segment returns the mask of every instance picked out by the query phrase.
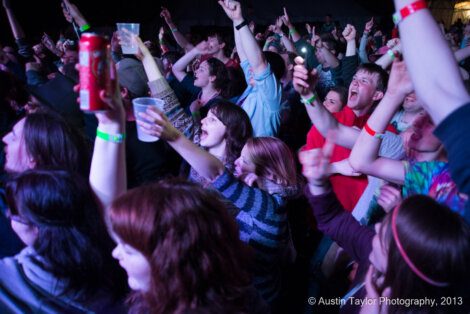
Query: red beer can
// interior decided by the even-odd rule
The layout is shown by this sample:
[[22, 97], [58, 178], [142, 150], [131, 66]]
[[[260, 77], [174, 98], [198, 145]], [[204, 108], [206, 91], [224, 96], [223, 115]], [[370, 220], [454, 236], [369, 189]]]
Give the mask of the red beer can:
[[79, 72], [80, 90], [79, 94], [80, 98], [80, 109], [84, 111], [95, 112], [104, 111], [108, 109], [107, 104], [102, 101], [99, 96], [100, 90], [105, 90], [109, 95], [112, 86], [111, 83], [110, 70], [111, 64], [110, 47], [108, 39], [106, 37], [91, 33], [86, 33], [81, 36], [79, 44], [79, 64], [80, 62]]

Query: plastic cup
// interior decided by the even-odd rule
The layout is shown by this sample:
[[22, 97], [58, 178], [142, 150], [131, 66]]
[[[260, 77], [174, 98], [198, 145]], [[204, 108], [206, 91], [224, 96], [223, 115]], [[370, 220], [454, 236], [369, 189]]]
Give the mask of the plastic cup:
[[[140, 24], [138, 23], [117, 23], [117, 29], [121, 36], [126, 37], [122, 33], [123, 28], [129, 32], [138, 36], [140, 32]], [[137, 43], [136, 43], [132, 41], [124, 41], [121, 45], [123, 54], [135, 54], [138, 52], [138, 48]]]
[[[148, 107], [153, 106], [157, 108], [163, 112], [164, 101], [160, 99], [148, 97], [142, 97], [133, 99], [132, 104], [133, 102], [133, 108], [135, 119], [141, 121], [149, 123], [154, 123], [149, 121], [139, 116], [139, 113], [146, 112]], [[143, 131], [141, 127], [137, 123], [137, 133], [139, 141], [148, 142], [154, 142], [159, 140], [159, 138], [148, 134]]]

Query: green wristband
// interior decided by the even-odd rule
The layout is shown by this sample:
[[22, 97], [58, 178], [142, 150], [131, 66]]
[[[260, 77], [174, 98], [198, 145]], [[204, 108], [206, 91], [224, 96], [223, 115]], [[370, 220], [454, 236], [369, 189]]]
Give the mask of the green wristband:
[[109, 142], [118, 143], [122, 143], [125, 139], [125, 134], [109, 134], [99, 130], [98, 128], [96, 134], [97, 137]]
[[90, 29], [91, 28], [89, 24], [85, 24], [81, 26], [80, 29], [81, 32], [84, 32]]
[[316, 96], [314, 93], [310, 98], [306, 99], [302, 97], [301, 98], [300, 102], [306, 105], [309, 105], [313, 107], [314, 105], [314, 101], [316, 100]]

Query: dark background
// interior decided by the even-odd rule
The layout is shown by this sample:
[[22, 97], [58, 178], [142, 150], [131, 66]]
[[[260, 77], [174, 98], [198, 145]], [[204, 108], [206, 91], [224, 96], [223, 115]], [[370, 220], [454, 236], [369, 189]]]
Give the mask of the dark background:
[[[156, 35], [158, 27], [162, 22], [159, 15], [161, 5], [168, 6], [176, 23], [184, 29], [189, 29], [189, 25], [228, 25], [229, 21], [217, 4], [217, 0], [177, 0], [169, 1], [151, 0], [76, 0], [75, 3], [93, 26], [112, 26], [119, 21], [140, 22], [142, 29], [141, 33], [144, 40]], [[355, 22], [362, 21], [372, 15], [389, 19], [393, 10], [392, 1], [348, 0], [331, 1], [317, 0], [242, 0], [245, 16], [262, 24], [269, 22], [277, 14], [281, 14], [282, 6], [287, 6], [292, 20], [296, 22], [302, 22], [308, 20], [321, 20], [326, 13], [330, 13], [338, 20]], [[13, 8], [28, 37], [36, 39], [45, 31], [56, 37], [61, 30], [65, 30], [69, 25], [64, 19], [60, 6], [60, 0], [11, 0]], [[5, 43], [11, 43], [13, 39], [3, 7], [0, 14], [0, 42]], [[343, 11], [352, 12], [348, 7], [357, 8], [348, 18]]]

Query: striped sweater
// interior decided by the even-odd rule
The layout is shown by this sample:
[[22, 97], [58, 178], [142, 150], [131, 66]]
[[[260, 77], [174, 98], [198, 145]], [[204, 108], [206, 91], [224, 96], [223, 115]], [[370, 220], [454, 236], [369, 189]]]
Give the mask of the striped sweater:
[[255, 263], [253, 283], [265, 300], [270, 303], [274, 301], [279, 293], [281, 285], [281, 273], [280, 256], [285, 248], [288, 239], [287, 222], [287, 211], [284, 205], [285, 201], [281, 194], [271, 194], [258, 188], [250, 187], [238, 180], [227, 170], [223, 174], [216, 179], [212, 184], [222, 195], [236, 206], [240, 210], [237, 215], [236, 218], [240, 231], [240, 239], [250, 245], [255, 251]]

